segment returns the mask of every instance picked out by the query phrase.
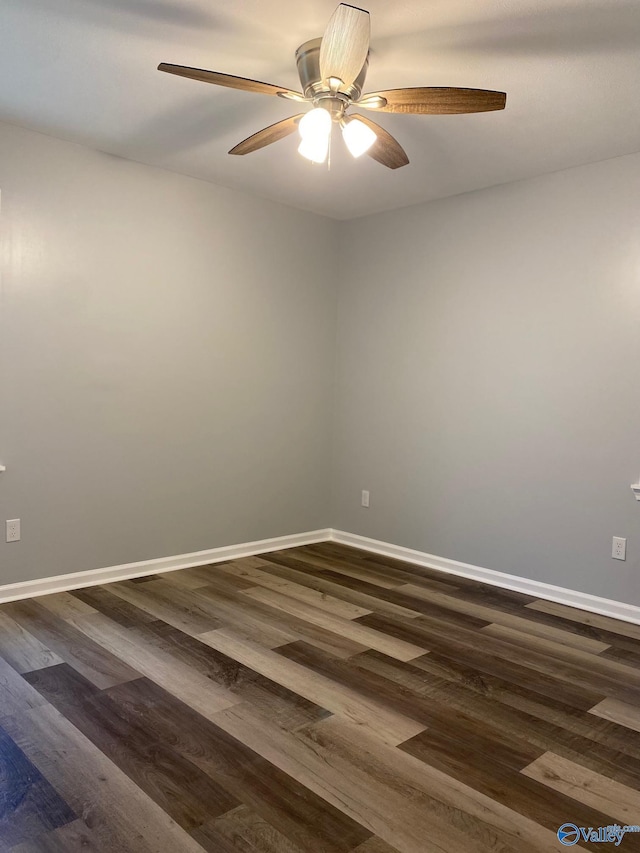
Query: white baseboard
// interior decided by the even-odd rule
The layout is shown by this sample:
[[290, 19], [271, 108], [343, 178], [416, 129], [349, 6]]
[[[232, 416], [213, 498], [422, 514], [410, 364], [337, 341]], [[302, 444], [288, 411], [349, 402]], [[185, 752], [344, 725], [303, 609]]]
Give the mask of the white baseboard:
[[516, 591], [527, 595], [631, 623], [640, 624], [640, 606], [632, 605], [512, 575], [433, 555], [354, 534], [331, 529], [331, 540], [343, 544], [384, 556], [402, 560], [410, 563], [478, 581], [490, 585]]
[[201, 566], [234, 559], [326, 541], [330, 539], [331, 532], [328, 528], [309, 532], [210, 549], [177, 556], [147, 560], [116, 566], [9, 584], [0, 586], [0, 603], [118, 581], [187, 568]]
[[314, 531], [210, 549], [172, 557], [160, 558], [0, 586], [0, 603], [166, 572], [216, 563], [305, 545], [331, 541], [456, 576], [468, 578], [490, 585], [516, 591], [531, 596], [635, 624], [640, 624], [640, 607], [464, 563], [343, 531], [328, 528]]

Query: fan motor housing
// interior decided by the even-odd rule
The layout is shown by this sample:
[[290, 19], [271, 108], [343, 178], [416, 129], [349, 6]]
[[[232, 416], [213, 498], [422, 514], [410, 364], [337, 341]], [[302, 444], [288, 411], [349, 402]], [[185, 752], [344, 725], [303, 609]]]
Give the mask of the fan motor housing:
[[[320, 95], [330, 96], [330, 91], [321, 79], [319, 56], [322, 39], [316, 38], [306, 42], [299, 47], [296, 52], [296, 60], [302, 88], [305, 97], [314, 100]], [[356, 80], [350, 86], [341, 88], [338, 94], [346, 95], [350, 100], [355, 101], [361, 96], [368, 68], [368, 57]]]

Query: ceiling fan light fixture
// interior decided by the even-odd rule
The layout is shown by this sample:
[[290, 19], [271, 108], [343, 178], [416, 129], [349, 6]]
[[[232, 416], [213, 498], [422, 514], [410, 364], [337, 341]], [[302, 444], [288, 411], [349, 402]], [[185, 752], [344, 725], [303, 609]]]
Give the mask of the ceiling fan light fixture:
[[257, 151], [294, 133], [298, 127], [302, 139], [298, 151], [313, 162], [324, 162], [329, 155], [333, 123], [340, 124], [348, 150], [356, 158], [365, 153], [380, 164], [392, 170], [408, 165], [409, 159], [401, 145], [385, 128], [361, 115], [344, 116], [353, 107], [399, 114], [426, 115], [447, 115], [476, 113], [505, 109], [507, 94], [498, 91], [455, 87], [409, 87], [366, 93], [364, 86], [369, 63], [370, 41], [370, 16], [367, 11], [351, 5], [352, 1], [338, 4], [322, 37], [307, 40], [296, 50], [296, 59], [302, 92], [248, 78], [187, 66], [160, 62], [159, 71], [219, 86], [279, 97], [313, 106], [309, 113], [291, 116], [266, 127], [242, 141], [228, 152], [232, 155], [244, 155]]
[[353, 118], [343, 124], [342, 131], [343, 137], [348, 149], [354, 158], [358, 158], [368, 151], [377, 139], [377, 134], [368, 126], [363, 122], [355, 118]]

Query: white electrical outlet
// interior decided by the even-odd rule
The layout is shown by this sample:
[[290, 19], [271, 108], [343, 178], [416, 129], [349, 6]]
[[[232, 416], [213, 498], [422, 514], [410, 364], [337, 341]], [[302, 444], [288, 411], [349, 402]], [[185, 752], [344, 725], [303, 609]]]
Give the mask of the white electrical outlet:
[[626, 559], [626, 544], [627, 542], [626, 538], [617, 537], [613, 537], [612, 550], [612, 558], [615, 559], [625, 561]]
[[12, 542], [19, 541], [21, 537], [20, 519], [6, 520], [6, 542]]
[[362, 490], [361, 497], [361, 503], [362, 507], [368, 508], [370, 505], [370, 494], [368, 490]]

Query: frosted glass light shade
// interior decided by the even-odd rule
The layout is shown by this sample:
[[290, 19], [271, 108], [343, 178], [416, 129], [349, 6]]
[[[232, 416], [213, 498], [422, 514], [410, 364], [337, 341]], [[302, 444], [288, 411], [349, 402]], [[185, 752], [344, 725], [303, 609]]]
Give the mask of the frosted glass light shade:
[[298, 149], [300, 154], [311, 161], [317, 163], [323, 163], [327, 157], [332, 124], [332, 120], [328, 111], [323, 108], [315, 108], [303, 116], [299, 124], [299, 130], [302, 140]]
[[314, 137], [329, 136], [331, 129], [332, 121], [329, 112], [323, 108], [315, 108], [304, 115], [299, 124], [299, 132], [303, 140]]
[[316, 163], [324, 163], [327, 157], [329, 144], [329, 136], [319, 137], [310, 137], [302, 140], [298, 148], [298, 152], [303, 156], [309, 160]]
[[363, 122], [356, 119], [352, 119], [345, 124], [342, 130], [344, 140], [351, 154], [356, 158], [367, 152], [377, 139], [375, 132]]

